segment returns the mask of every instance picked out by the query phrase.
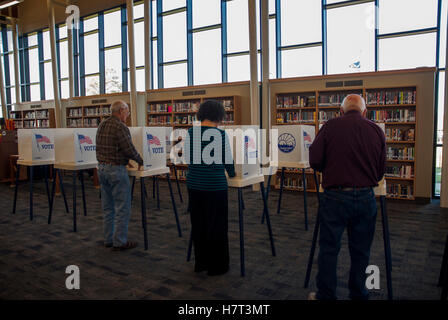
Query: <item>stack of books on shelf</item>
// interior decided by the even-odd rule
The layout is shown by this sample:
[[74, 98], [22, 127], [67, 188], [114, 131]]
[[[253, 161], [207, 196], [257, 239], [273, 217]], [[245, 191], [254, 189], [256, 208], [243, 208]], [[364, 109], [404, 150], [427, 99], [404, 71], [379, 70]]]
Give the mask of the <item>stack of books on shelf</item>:
[[69, 117], [81, 117], [82, 115], [82, 109], [80, 108], [72, 108], [70, 109], [69, 110]]
[[192, 124], [197, 121], [196, 115], [188, 115], [182, 116], [178, 115], [174, 117], [174, 124]]
[[341, 115], [340, 111], [319, 111], [319, 122], [324, 122], [329, 120], [340, 116]]
[[42, 118], [40, 119], [44, 118], [48, 118], [49, 117], [48, 110], [36, 110], [36, 118], [39, 118], [37, 119]]
[[308, 107], [314, 107], [315, 105], [315, 96], [290, 95], [288, 96], [277, 96], [276, 100], [277, 98], [276, 104], [277, 108], [289, 108]]
[[367, 115], [368, 118], [373, 121], [378, 122], [415, 122], [415, 114], [416, 116], [415, 110], [401, 109], [397, 109], [395, 110], [368, 110]]
[[28, 111], [24, 112], [24, 119], [35, 119], [35, 115], [34, 111]]
[[391, 183], [387, 183], [386, 186], [386, 191], [389, 197], [405, 198], [412, 199], [413, 197], [413, 186], [409, 184]]
[[21, 113], [20, 111], [16, 112], [15, 113], [14, 111], [10, 113], [11, 120], [12, 119], [21, 119], [22, 117]]
[[47, 119], [40, 119], [36, 120], [36, 127], [41, 128], [49, 128], [50, 124], [50, 121]]
[[82, 127], [82, 119], [80, 118], [78, 119], [67, 119], [67, 127], [72, 128]]
[[413, 168], [412, 166], [408, 165], [402, 165], [400, 166], [386, 166], [385, 172], [385, 176], [388, 177], [405, 178], [409, 179], [414, 177]]
[[350, 93], [333, 93], [331, 94], [320, 94], [319, 97], [319, 106], [337, 106], [339, 107], [342, 103], [343, 99]]
[[110, 107], [101, 107], [100, 110], [100, 115], [105, 116], [107, 116], [111, 114], [110, 111]]
[[386, 156], [388, 160], [414, 160], [415, 153], [415, 148], [413, 147], [387, 147], [387, 152]]
[[385, 132], [386, 140], [395, 141], [414, 141], [415, 131], [416, 130], [412, 128], [408, 129], [400, 129], [386, 128]]
[[171, 125], [171, 116], [168, 115], [164, 116], [158, 115], [160, 116], [153, 116], [151, 115], [148, 119], [148, 124], [151, 125]]
[[84, 127], [98, 127], [99, 123], [100, 123], [100, 119], [98, 118], [85, 118], [84, 121]]
[[171, 112], [174, 110], [172, 110], [173, 108], [171, 103], [156, 103], [154, 104], [149, 104], [148, 108], [148, 112]]
[[386, 89], [388, 90], [384, 90], [369, 92], [366, 93], [367, 97], [366, 105], [380, 105], [403, 104], [416, 104], [416, 90], [396, 90]]
[[184, 102], [175, 102], [174, 105], [174, 111], [177, 112], [197, 112], [198, 110], [200, 105], [200, 101], [186, 101]]
[[222, 124], [230, 124], [234, 122], [234, 117], [233, 113], [226, 113], [224, 118], [222, 122], [224, 123]]
[[18, 121], [14, 122], [14, 125], [16, 129], [20, 129], [23, 128], [23, 123], [21, 121]]
[[305, 123], [314, 122], [315, 120], [315, 112], [311, 111], [304, 111], [300, 110], [296, 112], [281, 112], [277, 113], [277, 123], [279, 124], [286, 123], [290, 124], [299, 123]]
[[88, 107], [90, 108], [85, 108], [84, 110], [85, 116], [100, 116], [99, 109], [98, 107]]

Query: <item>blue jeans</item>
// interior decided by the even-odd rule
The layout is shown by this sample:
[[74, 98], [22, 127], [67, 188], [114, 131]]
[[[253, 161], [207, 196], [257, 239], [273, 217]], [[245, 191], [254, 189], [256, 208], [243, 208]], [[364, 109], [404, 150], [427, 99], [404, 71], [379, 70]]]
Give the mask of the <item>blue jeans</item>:
[[131, 213], [131, 194], [130, 183], [126, 168], [125, 166], [99, 164], [98, 172], [99, 180], [101, 187], [101, 198], [103, 213], [103, 222], [104, 240], [105, 244], [111, 244], [115, 247], [121, 246], [127, 243], [128, 225]]
[[320, 218], [320, 233], [319, 242], [318, 273], [316, 279], [316, 284], [318, 289], [316, 298], [322, 300], [332, 300], [337, 299], [336, 295], [337, 277], [337, 259], [341, 244], [341, 239], [345, 228], [347, 228], [348, 242], [351, 261], [351, 265], [348, 285], [350, 293], [350, 299], [356, 300], [357, 299], [367, 300], [369, 296], [368, 292], [365, 286], [366, 275], [365, 271], [369, 263], [370, 254], [370, 250], [375, 230], [377, 211], [377, 207], [375, 197], [372, 189], [367, 190], [341, 191], [326, 190], [321, 198], [320, 208], [319, 212]]

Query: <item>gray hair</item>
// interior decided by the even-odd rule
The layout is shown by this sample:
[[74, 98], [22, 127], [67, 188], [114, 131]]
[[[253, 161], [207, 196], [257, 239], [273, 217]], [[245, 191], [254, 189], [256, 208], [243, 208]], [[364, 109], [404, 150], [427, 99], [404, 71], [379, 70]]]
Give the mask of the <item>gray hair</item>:
[[121, 100], [117, 100], [112, 103], [110, 107], [110, 111], [112, 114], [115, 113], [119, 113], [122, 108], [128, 108], [128, 107], [127, 103]]
[[362, 112], [366, 109], [366, 104], [364, 99], [361, 95], [355, 94], [349, 94], [344, 98], [342, 103], [341, 106], [344, 112], [346, 112], [350, 110], [356, 109]]

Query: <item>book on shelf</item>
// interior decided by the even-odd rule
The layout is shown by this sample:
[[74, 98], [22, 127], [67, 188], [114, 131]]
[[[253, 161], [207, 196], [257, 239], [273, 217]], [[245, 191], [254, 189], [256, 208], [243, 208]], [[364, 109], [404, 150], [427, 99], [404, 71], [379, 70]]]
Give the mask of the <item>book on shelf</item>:
[[199, 108], [200, 105], [200, 101], [184, 101], [182, 102], [175, 102], [174, 105], [174, 111], [177, 112], [197, 112]]
[[301, 123], [314, 122], [315, 120], [315, 112], [313, 111], [306, 111], [298, 110], [300, 111], [292, 112], [278, 112], [277, 115], [277, 124], [288, 123]]
[[174, 124], [192, 124], [197, 121], [196, 115], [184, 115], [186, 116], [180, 115], [178, 115], [174, 117]]
[[171, 123], [171, 116], [167, 115], [162, 116], [158, 115], [160, 116], [150, 116], [148, 119], [148, 124], [153, 125], [170, 125]]
[[153, 104], [149, 104], [148, 108], [148, 112], [171, 112], [173, 111], [173, 107], [171, 103], [157, 103]]
[[80, 108], [72, 108], [70, 109], [69, 110], [69, 117], [81, 117], [82, 115], [82, 109]]
[[347, 95], [353, 93], [357, 93], [355, 92], [347, 92], [343, 93], [325, 93], [319, 94], [319, 106], [341, 106], [343, 100]]
[[411, 184], [393, 183], [388, 182], [386, 185], [386, 189], [387, 195], [390, 197], [405, 198], [413, 198], [413, 187]]
[[415, 148], [413, 147], [392, 147], [388, 146], [387, 148], [387, 152], [386, 154], [387, 160], [414, 160], [414, 156]]
[[276, 104], [277, 108], [289, 108], [310, 107], [314, 107], [315, 105], [315, 96], [299, 95], [286, 95], [284, 96], [277, 96], [276, 99]]
[[319, 111], [319, 120], [320, 122], [327, 121], [331, 119], [339, 117], [341, 115], [340, 111]]
[[393, 128], [386, 128], [385, 132], [386, 140], [395, 141], [414, 141], [415, 132], [414, 128], [407, 129]]
[[67, 127], [72, 128], [82, 127], [82, 119], [80, 118], [78, 119], [67, 119]]
[[49, 113], [48, 110], [36, 110], [36, 118], [47, 118], [49, 117]]
[[380, 90], [370, 91], [366, 92], [366, 105], [381, 105], [402, 104], [416, 104], [416, 90], [412, 89], [404, 90], [394, 90]]
[[395, 110], [368, 110], [367, 115], [368, 119], [377, 122], [415, 122], [416, 116], [415, 110], [403, 109], [397, 109]]
[[98, 118], [85, 118], [84, 121], [84, 127], [98, 127], [99, 123], [100, 123], [100, 119]]
[[414, 173], [413, 166], [409, 165], [391, 166], [387, 165], [385, 169], [385, 176], [388, 177], [403, 178], [410, 179], [414, 177]]
[[34, 111], [27, 111], [25, 112], [24, 113], [24, 118], [27, 119], [35, 119], [35, 115]]

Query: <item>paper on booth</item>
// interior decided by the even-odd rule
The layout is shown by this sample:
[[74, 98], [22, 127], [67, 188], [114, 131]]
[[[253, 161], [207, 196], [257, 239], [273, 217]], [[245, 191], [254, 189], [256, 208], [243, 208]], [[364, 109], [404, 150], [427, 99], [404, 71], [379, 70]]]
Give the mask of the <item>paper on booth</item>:
[[77, 165], [84, 164], [95, 163], [97, 162], [96, 155], [96, 138], [97, 128], [63, 128], [59, 129], [55, 129], [55, 163], [60, 164], [64, 163]]
[[19, 160], [28, 161], [53, 161], [55, 157], [53, 129], [18, 129], [18, 144]]
[[[143, 166], [144, 170], [151, 170], [166, 167], [166, 127], [129, 127], [133, 143], [143, 160]], [[134, 167], [138, 167], [138, 165], [135, 161], [131, 160], [131, 162]]]
[[278, 154], [278, 167], [293, 167], [301, 168], [309, 166], [309, 148], [314, 140], [315, 136], [315, 127], [310, 125], [284, 125], [280, 126], [273, 126], [273, 129], [278, 130], [278, 138], [277, 142]]

